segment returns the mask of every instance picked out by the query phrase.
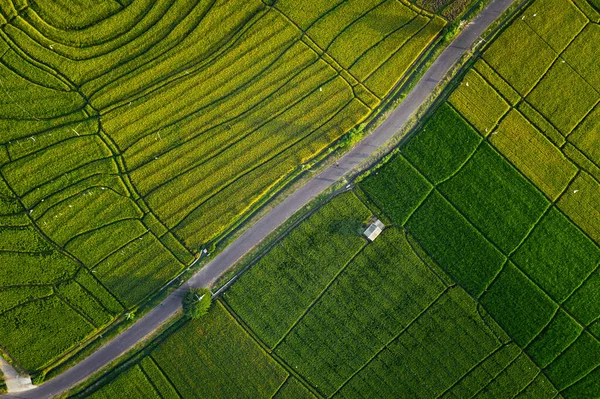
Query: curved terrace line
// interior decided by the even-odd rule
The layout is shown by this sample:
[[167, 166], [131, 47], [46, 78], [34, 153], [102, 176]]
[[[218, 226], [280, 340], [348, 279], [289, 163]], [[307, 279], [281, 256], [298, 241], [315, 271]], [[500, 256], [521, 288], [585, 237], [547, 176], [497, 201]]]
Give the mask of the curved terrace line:
[[331, 166], [310, 180], [264, 216], [197, 273], [185, 284], [170, 295], [159, 305], [128, 329], [91, 355], [62, 374], [36, 388], [21, 392], [15, 395], [9, 394], [1, 396], [2, 399], [27, 399], [50, 398], [71, 388], [125, 353], [153, 332], [180, 310], [182, 295], [191, 287], [208, 286], [216, 280], [243, 256], [301, 208], [368, 158], [404, 127], [411, 117], [433, 92], [441, 80], [446, 74], [480, 37], [484, 30], [512, 4], [515, 0], [493, 0], [479, 14], [440, 55], [404, 100], [377, 129]]

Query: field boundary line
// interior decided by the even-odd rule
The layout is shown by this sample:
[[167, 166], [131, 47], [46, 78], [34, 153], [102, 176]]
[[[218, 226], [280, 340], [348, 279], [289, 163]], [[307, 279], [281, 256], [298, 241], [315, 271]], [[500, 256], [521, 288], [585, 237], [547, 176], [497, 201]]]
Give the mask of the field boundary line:
[[[131, 101], [137, 100], [165, 87], [178, 80], [184, 79], [189, 75], [196, 73], [214, 63], [219, 56], [226, 52], [250, 29], [267, 14], [264, 12], [260, 16], [261, 10], [258, 10], [258, 12], [242, 23], [241, 27], [230, 36], [226, 44], [221, 48], [210, 54], [208, 58], [197, 64], [192, 66], [188, 66], [192, 61], [184, 65], [173, 71], [165, 77], [133, 92], [130, 96], [116, 102], [107, 104], [105, 107], [98, 109], [102, 116], [116, 109], [124, 107]], [[98, 86], [90, 92], [89, 96], [92, 100], [95, 95], [109, 92], [109, 86], [113, 85], [118, 82], [122, 82], [125, 78], [134, 73], [138, 74], [147, 70], [146, 67], [153, 62], [162, 57], [167, 53], [173, 50], [189, 37], [195, 29], [202, 21], [207, 14], [210, 13], [216, 1], [212, 0], [213, 3], [200, 20], [198, 20], [190, 30], [168, 49], [148, 60], [130, 70], [123, 71], [118, 77]], [[98, 81], [113, 70], [108, 70], [91, 79], [82, 81], [79, 85], [83, 86], [88, 83]], [[129, 59], [124, 62], [117, 63], [115, 67], [124, 67], [133, 59]], [[164, 41], [172, 32], [171, 31], [153, 45], [156, 45]], [[177, 22], [179, 24], [191, 14], [188, 14]], [[151, 51], [147, 49], [144, 53]], [[146, 31], [141, 35], [146, 35]]]
[[[244, 143], [247, 138], [255, 134], [260, 134], [262, 128], [268, 124], [276, 120], [276, 118], [291, 110], [294, 106], [307, 99], [320, 88], [316, 87], [314, 89], [288, 107], [281, 110], [281, 112], [273, 114], [269, 119], [263, 120], [260, 124], [250, 131], [243, 135], [239, 136], [225, 147], [221, 147], [209, 156], [200, 160], [175, 174], [168, 179], [144, 192], [143, 199], [149, 196], [166, 185], [171, 183], [180, 177], [212, 161], [219, 159], [221, 155], [240, 143]], [[311, 135], [317, 130], [321, 128], [339, 114], [345, 110], [345, 107], [354, 99], [351, 99], [333, 113], [330, 118], [326, 120], [314, 129], [309, 131], [302, 137], [296, 136], [292, 140], [288, 141], [270, 154], [260, 154], [264, 158], [258, 165], [259, 159], [250, 160], [249, 166], [229, 181], [223, 183], [223, 188], [230, 185], [240, 177], [251, 172], [265, 163], [284, 153], [284, 152]], [[132, 170], [131, 173], [152, 162], [154, 158]], [[322, 84], [324, 85], [335, 81], [338, 75], [335, 75]], [[200, 206], [207, 200], [219, 193], [216, 192], [201, 203], [197, 205], [194, 209]], [[162, 154], [162, 156], [166, 156], [172, 149]], [[280, 148], [286, 146], [284, 149]]]
[[219, 302], [227, 312], [244, 331], [247, 336], [254, 341], [255, 341], [262, 351], [275, 362], [279, 364], [288, 374], [294, 377], [312, 393], [318, 398], [322, 398], [326, 397], [311, 384], [305, 380], [304, 376], [300, 374], [286, 362], [283, 358], [278, 355], [269, 347], [268, 347], [233, 309], [225, 300], [219, 298]]
[[[402, 230], [404, 234], [405, 239], [412, 251], [417, 257], [426, 267], [439, 281], [445, 288], [450, 288], [457, 284], [449, 285], [431, 266], [428, 261], [427, 261], [416, 251], [414, 246], [410, 239], [408, 238], [410, 234], [410, 237], [414, 238], [408, 231], [404, 226], [399, 226]], [[423, 251], [425, 250], [421, 248]], [[416, 239], [415, 242], [416, 244]]]
[[283, 335], [275, 344], [272, 348], [274, 352], [281, 342], [282, 343], [289, 334], [298, 324], [311, 310], [314, 306], [322, 297], [331, 286], [344, 271], [364, 250], [369, 244], [365, 241], [360, 248], [352, 256], [336, 273], [323, 289], [311, 302], [305, 309], [301, 315], [298, 318]]
[[[386, 34], [379, 40], [372, 45], [367, 49], [366, 49], [364, 53], [358, 56], [346, 70], [349, 70], [353, 68], [355, 64], [365, 57], [367, 53], [374, 49], [391, 36], [406, 27], [414, 21], [420, 14], [415, 12], [415, 16], [392, 31]], [[384, 62], [384, 63], [388, 61], [391, 56], [389, 56]], [[407, 41], [411, 40], [415, 36], [411, 36]], [[400, 48], [405, 44], [403, 43], [399, 48]], [[404, 3], [401, 4], [406, 7]], [[381, 4], [382, 6], [385, 2]]]
[[[334, 9], [345, 3], [344, 1], [338, 4], [314, 21], [305, 31], [294, 21], [275, 6], [268, 6], [274, 9], [286, 19], [298, 30], [304, 35], [310, 39], [321, 52], [321, 54], [319, 54], [309, 46], [321, 59], [324, 54], [328, 56], [336, 63], [339, 68], [347, 73], [358, 82], [362, 84], [368, 92], [376, 98], [381, 101], [382, 98], [373, 93], [368, 87], [364, 86], [363, 82], [347, 69], [342, 66], [337, 59], [328, 53], [329, 44], [325, 49], [316, 42], [308, 33], [311, 26], [325, 16]], [[382, 2], [373, 7], [371, 10], [388, 0], [378, 0]], [[357, 20], [355, 20], [342, 30], [343, 31], [353, 24]], [[358, 19], [359, 19], [367, 13], [361, 15]], [[352, 87], [353, 87], [348, 81], [347, 83]], [[335, 36], [337, 38], [341, 33]], [[337, 69], [333, 65], [332, 68]], [[335, 39], [330, 44], [336, 40]]]
[[[168, 89], [170, 85], [180, 80], [185, 80], [211, 67], [214, 63], [218, 61], [218, 57], [228, 53], [231, 49], [243, 36], [247, 32], [264, 17], [268, 14], [264, 11], [262, 15], [255, 14], [252, 18], [256, 18], [255, 21], [249, 21], [237, 32], [235, 37], [231, 38], [226, 47], [216, 52], [218, 53], [215, 57], [203, 61], [195, 65], [190, 65], [193, 61], [188, 62], [169, 74], [164, 78], [139, 89], [124, 97], [106, 105], [98, 110], [99, 114], [104, 116], [120, 109], [127, 107], [130, 102], [137, 101], [158, 91]], [[154, 62], [165, 54], [160, 54], [133, 69], [127, 71], [116, 78], [105, 83], [99, 86], [90, 92], [91, 99], [98, 95], [105, 95], [115, 90], [111, 86], [128, 79], [134, 81], [139, 74], [143, 74], [147, 70], [147, 65]], [[96, 77], [82, 84], [93, 82], [102, 78], [112, 71], [108, 71], [103, 74]], [[239, 90], [240, 86], [227, 94], [229, 95]], [[118, 65], [123, 67], [127, 66], [127, 62]], [[172, 50], [180, 44], [175, 44], [168, 52]], [[181, 39], [182, 42], [187, 39], [187, 36]], [[281, 48], [285, 47], [285, 43], [282, 43]], [[297, 43], [297, 41], [292, 41], [292, 45]]]
[[[262, 161], [254, 165], [250, 165], [248, 169], [230, 179], [230, 180], [220, 187], [214, 192], [209, 195], [201, 202], [192, 208], [191, 211], [182, 218], [173, 226], [173, 230], [177, 230], [183, 221], [187, 219], [190, 215], [192, 213], [202, 206], [208, 201], [238, 181], [243, 177], [253, 172], [267, 163], [280, 157], [289, 156], [288, 152], [293, 150], [296, 145], [312, 136], [314, 133], [333, 120], [345, 110], [345, 106], [353, 101], [353, 99], [344, 104], [345, 105], [335, 112], [332, 116], [317, 127], [298, 139], [292, 143], [286, 143], [287, 147], [277, 151], [268, 158], [260, 160]], [[297, 170], [293, 170], [286, 175], [281, 177], [280, 181], [275, 183], [272, 188], [276, 188], [279, 182], [284, 182], [293, 177]], [[256, 201], [260, 201], [259, 197]], [[310, 162], [310, 160], [305, 163], [305, 164]], [[317, 155], [313, 159], [319, 156]]]
[[171, 379], [171, 378], [164, 370], [161, 366], [154, 358], [150, 352], [146, 357], [153, 363], [164, 377], [165, 379], [177, 394], [179, 398], [183, 398], [182, 394], [180, 392], [175, 385]]
[[273, 399], [279, 392], [282, 388], [287, 382], [290, 378], [290, 377], [293, 378], [293, 376], [290, 376], [292, 375], [288, 373], [288, 375], [280, 385], [277, 389], [270, 397], [270, 399]]
[[158, 399], [164, 399], [162, 394], [160, 392], [155, 384], [149, 376], [146, 371], [141, 364], [142, 363], [138, 363], [130, 368], [131, 369], [138, 367], [144, 376], [146, 380], [150, 385], [154, 391]]
[[393, 343], [393, 342], [401, 336], [423, 315], [429, 311], [445, 294], [449, 292], [453, 288], [446, 287], [437, 297], [416, 315], [414, 319], [408, 322], [400, 331], [400, 332], [393, 337], [378, 350], [374, 354], [371, 358], [366, 361], [361, 367], [356, 370], [328, 397], [333, 397], [347, 385], [353, 378], [370, 364], [379, 354], [385, 350], [389, 350], [392, 355], [397, 358], [399, 356], [387, 347]]
[[[311, 61], [308, 61], [304, 67], [287, 76], [283, 82], [279, 84], [275, 83], [273, 89], [262, 99], [243, 111], [216, 124], [209, 128], [193, 134], [189, 136], [188, 141], [198, 138], [215, 128], [230, 123], [256, 111], [264, 107], [266, 102], [270, 100], [274, 95], [280, 91], [288, 84], [319, 61], [318, 57]], [[142, 135], [134, 142], [128, 145], [123, 148], [123, 154], [140, 141], [165, 129], [175, 126], [179, 123], [197, 116], [200, 113], [208, 108], [226, 103], [231, 94], [236, 93], [237, 89], [199, 108], [188, 114], [158, 128], [151, 129], [146, 133]], [[256, 77], [262, 78], [264, 74], [268, 73], [286, 52], [293, 48], [297, 41], [275, 60]], [[244, 88], [256, 82], [253, 78], [241, 86]], [[134, 171], [149, 161], [146, 161], [133, 168], [128, 168], [130, 172]], [[169, 148], [169, 151], [173, 149], [178, 148], [184, 144], [177, 144]], [[165, 151], [158, 154], [164, 155]]]
[[[451, 385], [446, 388], [445, 390], [438, 394], [436, 398], [442, 398], [446, 394], [452, 390], [455, 386], [463, 381], [474, 371], [486, 361], [488, 360], [505, 348], [511, 345], [519, 346], [512, 341], [508, 343], [500, 343], [499, 346], [489, 353], [482, 359], [476, 364], [468, 370], [461, 376]], [[491, 380], [493, 380], [505, 369], [501, 369], [496, 375], [492, 376]], [[514, 357], [517, 358], [522, 351], [519, 347], [519, 353]]]

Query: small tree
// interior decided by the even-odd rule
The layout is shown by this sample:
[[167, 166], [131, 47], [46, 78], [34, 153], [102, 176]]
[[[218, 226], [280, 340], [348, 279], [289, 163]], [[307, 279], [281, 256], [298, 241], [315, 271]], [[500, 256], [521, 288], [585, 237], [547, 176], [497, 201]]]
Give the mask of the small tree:
[[183, 299], [183, 310], [185, 315], [193, 319], [197, 319], [201, 317], [207, 313], [211, 305], [212, 299], [212, 294], [210, 290], [206, 288], [191, 288], [185, 295]]

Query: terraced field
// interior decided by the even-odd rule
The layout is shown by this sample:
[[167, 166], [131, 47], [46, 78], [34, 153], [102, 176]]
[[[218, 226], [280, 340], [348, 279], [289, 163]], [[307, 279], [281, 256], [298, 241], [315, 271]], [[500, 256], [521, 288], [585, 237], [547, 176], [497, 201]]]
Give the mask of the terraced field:
[[[409, 75], [416, 62], [442, 34], [443, 27], [471, 5], [463, 2], [426, 12], [414, 5], [396, 0], [276, 1], [175, 0], [97, 1], [25, 0], [7, 0], [0, 5], [0, 346], [20, 369], [40, 376], [133, 310], [194, 261], [201, 249], [210, 247], [303, 170], [302, 165], [324, 156], [337, 140], [373, 113], [390, 92]], [[459, 6], [459, 14], [445, 15], [443, 9]]]
[[[270, 357], [312, 394], [323, 397], [587, 398], [600, 396], [600, 310], [598, 296], [600, 277], [600, 154], [597, 147], [600, 103], [600, 66], [592, 61], [600, 58], [597, 36], [600, 15], [591, 6], [566, 0], [534, 0], [457, 78], [455, 87], [433, 111], [419, 129], [401, 144], [394, 156], [360, 181], [355, 191], [337, 197], [296, 228], [239, 278], [218, 303], [215, 312], [226, 312]], [[375, 242], [367, 243], [358, 234], [374, 212], [389, 225]], [[104, 395], [126, 379], [122, 373], [114, 381], [104, 380], [82, 394]]]
[[[388, 229], [371, 245], [359, 234], [372, 212], [351, 192], [337, 197], [304, 221], [238, 280], [216, 304], [207, 320], [188, 322], [142, 353], [131, 362], [74, 397], [110, 398], [127, 391], [129, 397], [316, 397], [468, 397], [474, 395], [502, 398], [519, 392], [537, 397], [554, 397], [556, 391], [533, 363], [472, 298], [458, 286], [429, 258], [405, 229], [393, 227]], [[146, 371], [157, 363], [163, 374]], [[248, 353], [248, 346], [261, 349], [254, 354]], [[235, 365], [222, 357], [235, 359]]]
[[595, 62], [599, 57], [600, 15], [591, 8], [565, 0], [536, 0], [473, 62], [456, 88], [415, 135], [401, 146], [397, 156], [360, 184], [365, 193], [395, 224], [404, 226], [436, 262], [477, 301], [525, 352], [564, 398], [600, 397], [600, 309], [597, 295], [600, 278], [600, 164], [598, 118], [600, 107], [600, 66]]

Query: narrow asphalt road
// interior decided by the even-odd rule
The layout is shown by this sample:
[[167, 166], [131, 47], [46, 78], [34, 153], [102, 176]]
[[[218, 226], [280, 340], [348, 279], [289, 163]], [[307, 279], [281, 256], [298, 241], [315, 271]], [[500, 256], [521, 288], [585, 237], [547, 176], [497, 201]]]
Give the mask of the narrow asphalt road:
[[208, 286], [245, 254], [255, 246], [297, 211], [367, 158], [401, 129], [413, 114], [429, 96], [440, 81], [459, 59], [478, 39], [488, 26], [512, 4], [514, 0], [492, 0], [490, 4], [481, 12], [441, 54], [405, 99], [376, 130], [340, 159], [338, 166], [333, 165], [307, 182], [261, 219], [217, 256], [187, 282], [131, 327], [91, 355], [64, 373], [32, 390], [2, 396], [2, 399], [14, 398], [33, 399], [50, 398], [69, 389], [123, 354], [151, 333], [176, 313], [180, 307], [182, 294], [191, 286]]

